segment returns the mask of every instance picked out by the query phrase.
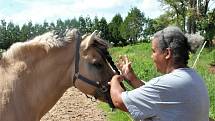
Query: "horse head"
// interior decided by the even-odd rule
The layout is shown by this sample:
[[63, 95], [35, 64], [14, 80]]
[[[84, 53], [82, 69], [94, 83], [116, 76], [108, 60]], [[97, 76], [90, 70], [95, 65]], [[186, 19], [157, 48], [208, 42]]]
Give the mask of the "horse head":
[[[95, 98], [105, 102], [109, 103], [111, 107], [114, 107], [110, 96], [109, 89], [108, 81], [110, 81], [115, 72], [119, 72], [118, 71], [112, 60], [111, 56], [108, 52], [108, 44], [102, 39], [100, 37], [97, 33], [97, 31], [94, 31], [93, 33], [87, 36], [82, 36], [82, 41], [79, 43], [78, 37], [76, 41], [76, 45], [77, 51], [76, 49], [75, 64], [75, 73], [73, 77], [73, 85], [83, 92], [83, 93], [91, 95], [95, 97]], [[79, 47], [80, 44], [80, 49]]]

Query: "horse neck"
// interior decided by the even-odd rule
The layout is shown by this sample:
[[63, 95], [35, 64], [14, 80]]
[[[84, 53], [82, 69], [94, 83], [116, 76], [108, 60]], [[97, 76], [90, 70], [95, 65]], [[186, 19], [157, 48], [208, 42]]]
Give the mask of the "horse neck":
[[[67, 46], [63, 48], [58, 48], [50, 50], [48, 54], [41, 59], [37, 60], [36, 63], [27, 62], [21, 61], [23, 66], [20, 68], [25, 68], [20, 72], [16, 72], [17, 76], [20, 75], [25, 75], [23, 76], [14, 78], [14, 93], [13, 91], [14, 104], [16, 101], [15, 107], [21, 109], [18, 109], [21, 116], [23, 111], [25, 113], [23, 116], [27, 114], [32, 115], [34, 115], [31, 117], [36, 117], [40, 119], [47, 111], [51, 109], [54, 105], [60, 98], [67, 89], [72, 86], [71, 77], [74, 73], [74, 62], [75, 48], [75, 44], [71, 43]], [[19, 104], [16, 102], [26, 102], [22, 104]], [[17, 63], [17, 65], [21, 65], [18, 62]], [[22, 98], [19, 97], [21, 96]]]
[[[34, 97], [36, 101], [33, 103], [36, 107], [40, 104], [40, 109], [38, 109], [40, 113], [39, 115], [42, 116], [52, 107], [54, 106], [54, 105], [60, 98], [67, 89], [72, 86], [72, 76], [74, 72], [74, 64], [75, 48], [75, 44], [70, 43], [70, 46], [64, 47], [66, 48], [55, 49], [50, 53], [50, 57], [45, 60], [43, 64], [39, 64], [38, 75], [35, 75], [37, 78], [36, 84], [31, 86], [33, 86], [37, 85], [37, 89], [33, 90], [35, 91], [34, 93], [38, 95]], [[40, 77], [38, 80], [38, 76]]]

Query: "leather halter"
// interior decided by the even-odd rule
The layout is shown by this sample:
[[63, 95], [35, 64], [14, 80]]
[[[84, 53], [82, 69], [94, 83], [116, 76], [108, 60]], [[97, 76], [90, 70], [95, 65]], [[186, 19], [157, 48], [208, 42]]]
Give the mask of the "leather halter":
[[[115, 108], [115, 107], [112, 101], [110, 94], [110, 85], [108, 85], [108, 82], [100, 83], [99, 81], [91, 80], [83, 76], [79, 73], [79, 68], [80, 52], [79, 54], [80, 46], [81, 39], [80, 37], [80, 33], [78, 33], [78, 37], [76, 43], [76, 51], [75, 55], [76, 53], [75, 60], [75, 72], [73, 78], [73, 85], [75, 86], [76, 79], [77, 81], [78, 79], [84, 81], [84, 82], [89, 84], [95, 87], [96, 87], [96, 93], [94, 97], [95, 97], [96, 100], [98, 95], [99, 94], [103, 93], [104, 98], [107, 102], [111, 108]], [[120, 74], [120, 73], [116, 66], [115, 66], [109, 53], [106, 49], [102, 49], [102, 48], [95, 47], [96, 50], [102, 57], [112, 68], [113, 69], [115, 70], [115, 73]]]

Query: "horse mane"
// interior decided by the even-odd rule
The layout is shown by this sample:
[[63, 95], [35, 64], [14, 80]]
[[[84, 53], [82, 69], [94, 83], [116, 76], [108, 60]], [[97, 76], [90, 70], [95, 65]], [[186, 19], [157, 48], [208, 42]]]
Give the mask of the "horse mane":
[[36, 54], [40, 56], [44, 56], [47, 53], [52, 49], [55, 48], [59, 48], [65, 46], [72, 41], [75, 36], [73, 30], [75, 30], [69, 29], [67, 30], [62, 32], [55, 30], [51, 31], [36, 37], [31, 40], [30, 40], [23, 42], [19, 42], [15, 43], [6, 51], [2, 53], [2, 58], [0, 59], [7, 59], [5, 60], [12, 59], [17, 59], [19, 60], [24, 58], [25, 59], [32, 55], [32, 54], [34, 55]]

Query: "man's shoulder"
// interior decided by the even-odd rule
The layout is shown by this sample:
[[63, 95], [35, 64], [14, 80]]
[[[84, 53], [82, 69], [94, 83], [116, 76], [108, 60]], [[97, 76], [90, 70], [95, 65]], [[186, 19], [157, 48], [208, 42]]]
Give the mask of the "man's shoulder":
[[178, 71], [173, 71], [173, 72], [159, 76], [154, 78], [149, 81], [149, 84], [156, 85], [166, 85], [170, 84], [171, 85], [175, 85], [176, 83], [180, 83], [188, 79], [189, 81], [188, 77], [189, 78], [186, 74], [186, 73]]

